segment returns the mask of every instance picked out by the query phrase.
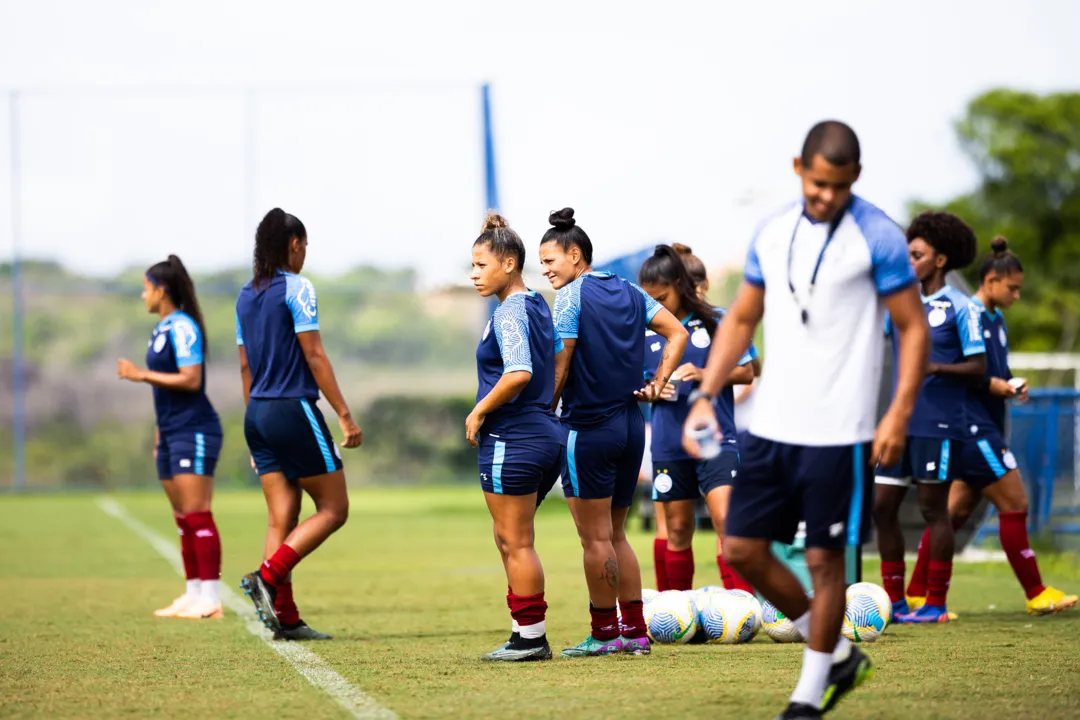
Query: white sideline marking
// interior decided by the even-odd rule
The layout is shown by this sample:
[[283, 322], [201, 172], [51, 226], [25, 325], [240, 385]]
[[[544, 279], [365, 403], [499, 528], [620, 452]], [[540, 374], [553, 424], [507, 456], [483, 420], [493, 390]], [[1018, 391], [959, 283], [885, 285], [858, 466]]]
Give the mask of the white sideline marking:
[[[222, 584], [221, 597], [223, 604], [244, 620], [247, 630], [284, 658], [299, 673], [314, 686], [324, 691], [352, 716], [361, 720], [397, 720], [396, 714], [381, 705], [371, 697], [351, 684], [314, 653], [298, 643], [277, 641], [272, 641], [272, 634], [258, 619], [252, 603]], [[118, 520], [153, 547], [182, 576], [183, 566], [181, 557], [174, 540], [169, 541], [130, 515], [122, 505], [110, 498], [99, 498], [96, 502], [102, 511]]]

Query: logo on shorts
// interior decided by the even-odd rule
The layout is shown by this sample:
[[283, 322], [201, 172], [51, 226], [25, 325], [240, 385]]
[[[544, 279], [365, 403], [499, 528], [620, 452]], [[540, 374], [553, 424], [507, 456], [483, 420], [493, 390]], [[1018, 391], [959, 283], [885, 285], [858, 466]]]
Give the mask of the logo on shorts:
[[972, 424], [969, 429], [972, 435], [976, 435], [978, 431], [978, 426], [974, 424]]
[[1006, 449], [1003, 453], [1003, 463], [1005, 467], [1009, 470], [1015, 470], [1017, 467], [1017, 462], [1013, 453]]
[[165, 333], [160, 333], [153, 339], [153, 348], [155, 353], [160, 353], [163, 349], [166, 343], [167, 339]]
[[654, 478], [654, 488], [658, 493], [665, 494], [671, 491], [673, 485], [673, 481], [670, 475], [663, 471], [662, 471]]
[[926, 464], [926, 470], [929, 472], [933, 472], [935, 471], [937, 467], [937, 463], [932, 461]]
[[179, 462], [179, 467], [184, 468], [190, 468], [192, 464], [191, 459], [181, 459]]
[[653, 343], [650, 347], [650, 351], [653, 352], [657, 352], [659, 351], [661, 347], [661, 343], [658, 341]]
[[731, 473], [731, 477], [734, 478], [737, 476], [737, 470], [732, 470]]
[[707, 348], [711, 343], [711, 338], [707, 330], [702, 327], [700, 327], [691, 334], [691, 341], [694, 346], [698, 348]]
[[829, 533], [830, 537], [838, 537], [843, 533], [844, 529], [844, 523], [842, 522], [831, 524], [829, 528]]
[[487, 482], [488, 478], [487, 474], [482, 472], [481, 474], [480, 472], [480, 477], [482, 482]]

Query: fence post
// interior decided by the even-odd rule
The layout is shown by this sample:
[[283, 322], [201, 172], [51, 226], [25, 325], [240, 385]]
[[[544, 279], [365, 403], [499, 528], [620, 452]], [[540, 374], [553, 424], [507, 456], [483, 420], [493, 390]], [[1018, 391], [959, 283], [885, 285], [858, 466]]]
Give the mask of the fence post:
[[1045, 415], [1046, 422], [1044, 435], [1046, 444], [1043, 446], [1042, 463], [1039, 473], [1039, 481], [1040, 489], [1034, 530], [1036, 534], [1049, 526], [1053, 497], [1058, 441], [1058, 419], [1060, 398], [1053, 396], [1047, 398], [1049, 406]]
[[24, 316], [25, 312], [22, 271], [21, 242], [21, 181], [20, 99], [18, 91], [10, 91], [9, 99], [10, 123], [9, 127], [10, 143], [10, 207], [12, 242], [12, 311], [13, 315], [12, 332], [12, 399], [13, 487], [20, 490], [26, 486], [26, 402], [24, 336]]

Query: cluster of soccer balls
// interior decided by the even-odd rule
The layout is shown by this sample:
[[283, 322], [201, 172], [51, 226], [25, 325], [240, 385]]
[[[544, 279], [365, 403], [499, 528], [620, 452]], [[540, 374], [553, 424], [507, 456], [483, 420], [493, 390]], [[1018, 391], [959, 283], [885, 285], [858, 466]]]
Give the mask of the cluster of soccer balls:
[[[715, 585], [691, 591], [665, 591], [645, 590], [643, 594], [645, 619], [650, 639], [658, 644], [683, 644], [692, 643], [737, 644], [749, 642], [762, 630], [775, 642], [792, 643], [805, 641], [795, 624], [767, 601], [762, 604], [753, 594], [740, 590], [727, 590]], [[882, 587], [863, 581], [848, 587], [846, 608], [842, 633], [854, 642], [873, 642], [880, 636], [891, 620], [891, 602]]]

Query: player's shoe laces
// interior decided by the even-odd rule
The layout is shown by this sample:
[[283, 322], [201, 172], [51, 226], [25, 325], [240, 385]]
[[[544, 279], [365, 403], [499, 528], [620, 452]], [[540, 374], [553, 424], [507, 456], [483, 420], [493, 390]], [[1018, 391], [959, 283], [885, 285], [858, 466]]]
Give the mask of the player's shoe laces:
[[577, 657], [603, 656], [617, 654], [623, 651], [624, 641], [620, 636], [613, 639], [604, 641], [595, 639], [590, 635], [581, 643], [575, 647], [564, 649], [561, 656], [570, 658]]
[[1026, 607], [1029, 615], [1049, 615], [1073, 608], [1077, 605], [1078, 599], [1077, 595], [1066, 595], [1060, 590], [1047, 586], [1041, 593], [1034, 598], [1027, 600]]
[[168, 606], [154, 611], [155, 617], [176, 617], [185, 610], [192, 604], [200, 598], [197, 596], [192, 596], [185, 594], [178, 597]]
[[870, 659], [858, 646], [851, 644], [849, 655], [845, 660], [833, 663], [829, 673], [829, 682], [823, 694], [821, 713], [831, 711], [841, 699], [867, 681], [873, 678], [875, 670]]
[[294, 625], [282, 625], [280, 630], [274, 633], [273, 640], [286, 641], [323, 640], [329, 640], [333, 639], [332, 635], [313, 629], [302, 620]]
[[527, 662], [547, 660], [552, 659], [552, 652], [545, 635], [539, 638], [531, 639], [526, 639], [515, 633], [517, 639], [513, 638], [501, 647], [481, 656], [481, 660], [492, 662]]
[[280, 632], [282, 627], [275, 610], [276, 588], [262, 578], [260, 571], [258, 570], [243, 576], [240, 585], [247, 596], [251, 598], [260, 619], [266, 627], [276, 633]]
[[639, 656], [651, 654], [651, 645], [648, 637], [634, 638], [628, 638], [622, 637], [623, 647], [622, 652], [626, 654]]
[[781, 714], [777, 716], [776, 720], [812, 720], [824, 717], [823, 711], [810, 705], [802, 703], [791, 702], [785, 710]]
[[896, 617], [896, 621], [902, 624], [931, 624], [946, 623], [953, 619], [945, 606], [924, 605], [916, 611], [911, 613], [901, 615]]
[[184, 610], [175, 616], [178, 618], [187, 619], [220, 619], [224, 617], [221, 603], [205, 597], [199, 597]]

